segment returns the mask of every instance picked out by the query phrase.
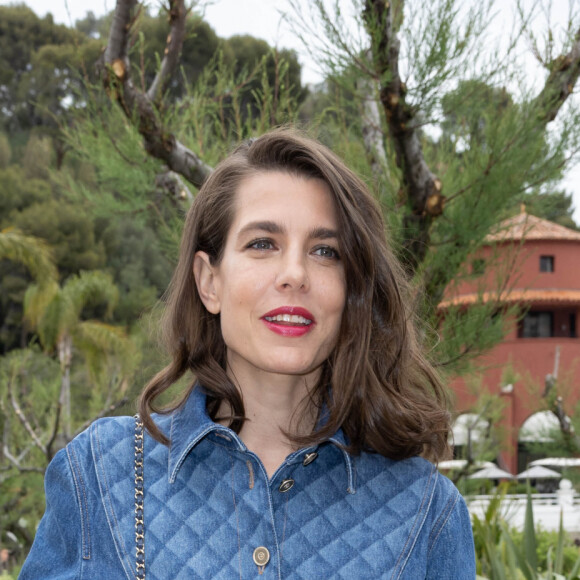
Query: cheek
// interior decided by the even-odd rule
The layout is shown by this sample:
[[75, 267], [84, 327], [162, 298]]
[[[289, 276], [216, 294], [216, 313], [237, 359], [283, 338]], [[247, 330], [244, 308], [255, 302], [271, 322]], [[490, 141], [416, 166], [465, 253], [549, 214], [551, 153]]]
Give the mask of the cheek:
[[322, 285], [321, 283], [321, 290], [326, 302], [326, 306], [332, 313], [341, 317], [346, 303], [346, 283], [342, 274], [337, 273], [332, 279], [326, 279]]
[[266, 273], [255, 267], [250, 266], [245, 268], [237, 268], [229, 272], [224, 278], [228, 282], [222, 284], [221, 291], [222, 312], [240, 321], [249, 316], [258, 305], [261, 297], [268, 284]]

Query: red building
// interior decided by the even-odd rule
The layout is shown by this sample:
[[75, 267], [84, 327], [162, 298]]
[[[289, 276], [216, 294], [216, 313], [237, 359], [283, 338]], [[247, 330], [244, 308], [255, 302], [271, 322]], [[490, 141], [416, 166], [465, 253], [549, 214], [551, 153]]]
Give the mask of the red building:
[[[469, 306], [477, 301], [482, 294], [485, 301], [494, 300], [500, 305], [521, 305], [521, 317], [514, 316], [509, 323], [509, 331], [502, 342], [478, 360], [483, 364], [482, 383], [490, 392], [500, 394], [504, 403], [502, 425], [503, 438], [499, 460], [500, 465], [514, 474], [525, 469], [529, 454], [529, 442], [546, 440], [546, 435], [538, 432], [538, 427], [546, 424], [546, 418], [558, 424], [554, 414], [540, 412], [548, 408], [543, 396], [549, 375], [556, 376], [563, 407], [570, 414], [580, 399], [580, 347], [578, 314], [580, 310], [580, 233], [523, 212], [499, 225], [497, 232], [487, 238], [488, 243], [473, 261], [474, 276], [446, 293], [442, 308], [452, 304]], [[467, 415], [459, 418], [458, 426], [473, 410], [477, 397], [468, 388], [463, 379], [457, 379], [451, 384], [456, 397], [456, 411]], [[456, 445], [464, 444], [459, 427], [456, 436]], [[514, 381], [507, 382], [505, 370], [509, 368]], [[478, 268], [485, 272], [477, 277]], [[489, 260], [490, 268], [482, 267]]]

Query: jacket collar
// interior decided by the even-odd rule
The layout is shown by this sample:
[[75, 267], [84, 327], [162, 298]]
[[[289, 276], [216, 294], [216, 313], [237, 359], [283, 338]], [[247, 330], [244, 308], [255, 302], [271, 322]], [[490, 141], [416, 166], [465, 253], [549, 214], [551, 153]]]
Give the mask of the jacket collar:
[[173, 413], [171, 422], [169, 460], [169, 482], [174, 483], [178, 472], [187, 455], [196, 444], [211, 433], [222, 433], [232, 440], [240, 451], [246, 451], [246, 447], [236, 433], [230, 429], [211, 420], [207, 413], [206, 406], [206, 395], [200, 386], [196, 385], [184, 404]]
[[[200, 386], [196, 385], [184, 404], [172, 414], [170, 433], [170, 444], [168, 462], [168, 474], [170, 483], [174, 483], [178, 472], [189, 452], [203, 439], [211, 433], [222, 435], [231, 441], [233, 446], [239, 451], [246, 452], [247, 448], [235, 432], [227, 427], [213, 422], [206, 412], [206, 394]], [[341, 450], [345, 463], [348, 481], [348, 493], [355, 493], [352, 459], [343, 447], [348, 445], [342, 430], [338, 430], [336, 434], [328, 440]], [[293, 453], [291, 457], [296, 457], [309, 450], [304, 449]]]

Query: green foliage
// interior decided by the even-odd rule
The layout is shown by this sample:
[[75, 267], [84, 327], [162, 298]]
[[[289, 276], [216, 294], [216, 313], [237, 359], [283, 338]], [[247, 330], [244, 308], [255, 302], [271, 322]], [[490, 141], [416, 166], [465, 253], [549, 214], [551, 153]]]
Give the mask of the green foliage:
[[102, 245], [96, 242], [94, 234], [94, 227], [88, 214], [77, 205], [63, 204], [56, 200], [51, 200], [44, 203], [31, 205], [20, 212], [11, 216], [11, 224], [26, 233], [42, 239], [51, 245], [61, 276], [66, 277], [81, 270], [95, 269], [103, 266], [105, 262], [105, 253]]
[[30, 322], [33, 328], [38, 330], [40, 340], [45, 350], [50, 351], [57, 347], [64, 335], [73, 334], [81, 329], [82, 321], [81, 316], [85, 307], [96, 304], [105, 304], [104, 317], [110, 317], [118, 299], [118, 291], [110, 276], [98, 271], [83, 272], [78, 276], [71, 276], [61, 289], [55, 284], [43, 287], [36, 285], [31, 285], [27, 290], [24, 303], [26, 319]]
[[483, 519], [473, 515], [473, 526], [478, 578], [492, 580], [572, 580], [578, 577], [580, 569], [580, 557], [577, 549], [563, 530], [561, 517], [559, 532], [548, 532], [534, 529], [532, 505], [533, 498], [528, 489], [524, 529], [520, 532], [510, 529], [502, 513], [502, 502], [508, 501], [505, 495], [507, 487], [502, 485], [489, 504]]
[[28, 286], [25, 299], [26, 314], [32, 328], [37, 329], [44, 353], [36, 345], [20, 350], [14, 349], [0, 359], [0, 425], [3, 435], [3, 470], [0, 476], [0, 490], [9, 510], [0, 512], [0, 528], [2, 532], [11, 531], [27, 550], [30, 546], [42, 508], [42, 474], [57, 449], [65, 445], [72, 436], [87, 427], [93, 419], [125, 402], [131, 379], [140, 360], [140, 354], [135, 344], [122, 329], [99, 321], [82, 319], [88, 306], [102, 305], [101, 312], [104, 317], [111, 315], [118, 296], [117, 290], [109, 276], [95, 271], [70, 277], [60, 289], [55, 281]]
[[[191, 12], [186, 22], [186, 36], [183, 44], [182, 55], [180, 62], [180, 74], [175, 75], [170, 84], [169, 91], [172, 97], [179, 98], [185, 94], [187, 85], [195, 84], [205, 68], [211, 60], [222, 43], [210, 25], [202, 20], [197, 14]], [[167, 31], [167, 14], [162, 8], [155, 17], [148, 10], [142, 10], [137, 26], [139, 40], [132, 52], [131, 58], [133, 67], [140, 72], [142, 85], [148, 87], [154, 78], [166, 47]]]
[[167, 287], [172, 273], [172, 265], [162, 252], [155, 231], [146, 225], [124, 217], [111, 222], [100, 235], [108, 257], [108, 266], [120, 290], [120, 296], [115, 315], [116, 319], [129, 325], [135, 322], [143, 312], [150, 308]]
[[[51, 424], [54, 415], [59, 383], [59, 366], [57, 362], [41, 354], [37, 348], [15, 350], [0, 359], [0, 425], [2, 430], [4, 451], [3, 470], [0, 476], [0, 490], [4, 509], [0, 510], [0, 527], [3, 535], [1, 541], [4, 546], [12, 544], [4, 535], [9, 530], [23, 543], [29, 545], [34, 535], [36, 524], [43, 511], [43, 473], [48, 461], [46, 454], [31, 438], [21, 418], [26, 417], [38, 433], [42, 433], [42, 444], [48, 444], [52, 433]], [[20, 416], [14, 412], [15, 404], [22, 411]], [[20, 471], [17, 465], [31, 470]]]
[[472, 79], [458, 82], [458, 87], [445, 94], [441, 100], [443, 119], [441, 123], [442, 134], [441, 139], [441, 146], [446, 146], [454, 150], [457, 155], [465, 150], [486, 144], [486, 135], [487, 129], [493, 122], [498, 113], [518, 114], [511, 95], [504, 87], [493, 87], [481, 80]]
[[98, 43], [88, 39], [78, 32], [63, 25], [56, 25], [50, 15], [42, 19], [36, 16], [27, 6], [21, 5], [0, 6], [0, 83], [5, 87], [0, 96], [0, 104], [4, 114], [2, 126], [9, 131], [26, 130], [39, 125], [56, 126], [50, 114], [66, 115], [67, 111], [65, 96], [72, 95], [73, 86], [80, 87], [78, 72], [82, 62], [95, 62], [99, 52]]
[[[122, 214], [129, 215], [134, 214], [137, 219], [142, 219], [142, 215], [151, 203], [155, 204], [155, 175], [161, 171], [161, 164], [145, 153], [140, 135], [117, 107], [103, 101], [103, 96], [99, 88], [89, 93], [89, 99], [83, 112], [77, 115], [75, 124], [69, 128], [63, 128], [63, 137], [71, 151], [67, 165], [54, 177], [59, 188], [70, 201], [75, 202], [81, 200], [94, 216], [101, 218]], [[88, 163], [92, 169], [89, 179], [79, 179], [79, 169], [85, 167]]]
[[564, 191], [555, 190], [548, 193], [536, 192], [528, 194], [522, 198], [526, 208], [527, 213], [557, 223], [561, 225], [575, 230], [579, 229], [572, 216], [574, 212], [572, 195]]
[[53, 150], [51, 141], [45, 137], [39, 137], [32, 135], [27, 144], [23, 155], [22, 164], [25, 173], [28, 178], [46, 180], [49, 175], [49, 170], [52, 163]]
[[40, 239], [24, 235], [17, 230], [5, 230], [0, 230], [0, 260], [9, 260], [24, 265], [38, 282], [39, 286], [43, 286], [57, 279], [57, 272], [53, 260], [53, 255], [51, 249]]
[[51, 187], [49, 183], [41, 179], [31, 179], [27, 177], [22, 167], [16, 165], [12, 165], [4, 169], [0, 169], [0, 216], [2, 227], [10, 225], [8, 222], [10, 213], [15, 210], [21, 210], [33, 204], [49, 200], [51, 195]]
[[0, 132], [0, 170], [4, 169], [9, 166], [12, 156], [12, 149], [8, 137], [4, 134]]

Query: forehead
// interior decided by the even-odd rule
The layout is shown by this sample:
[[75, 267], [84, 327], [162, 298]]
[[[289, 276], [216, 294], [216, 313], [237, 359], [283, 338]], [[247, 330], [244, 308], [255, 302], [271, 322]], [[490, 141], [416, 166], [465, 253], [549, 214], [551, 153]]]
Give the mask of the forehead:
[[279, 220], [290, 223], [303, 222], [312, 225], [312, 222], [320, 222], [316, 225], [337, 228], [337, 213], [333, 196], [327, 183], [322, 180], [279, 171], [269, 171], [254, 174], [243, 180], [240, 184], [234, 198], [234, 218], [232, 222], [232, 229], [243, 226], [249, 221], [269, 219]]

